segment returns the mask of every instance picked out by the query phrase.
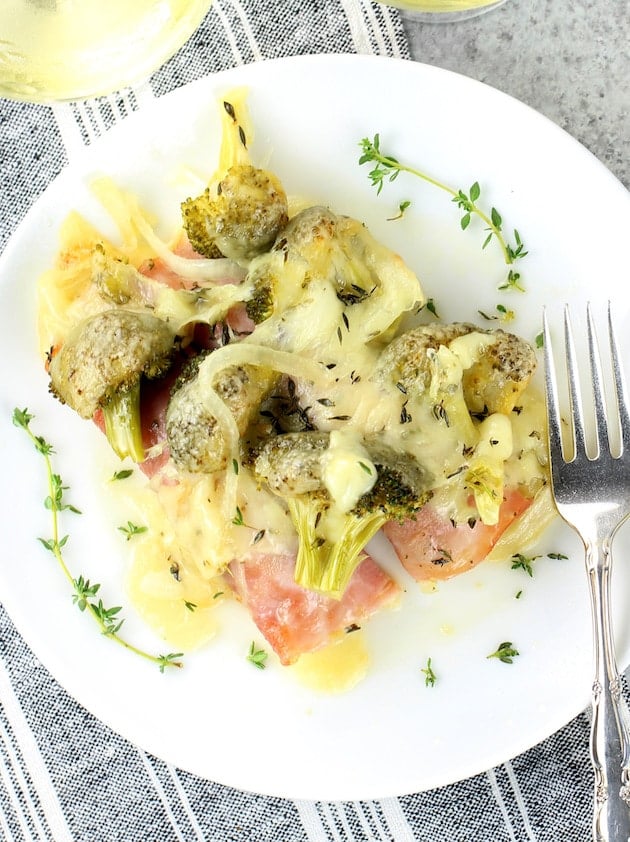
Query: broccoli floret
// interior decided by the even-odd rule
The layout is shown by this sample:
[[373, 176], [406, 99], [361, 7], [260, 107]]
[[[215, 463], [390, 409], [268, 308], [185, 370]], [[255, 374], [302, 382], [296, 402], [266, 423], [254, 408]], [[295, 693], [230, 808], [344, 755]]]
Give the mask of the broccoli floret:
[[342, 241], [337, 237], [338, 218], [326, 208], [319, 206], [311, 206], [296, 214], [280, 232], [271, 250], [254, 261], [250, 267], [247, 278], [252, 290], [251, 296], [246, 303], [247, 314], [256, 325], [302, 302], [305, 289], [313, 278], [328, 278], [334, 285], [340, 300], [344, 301], [343, 294], [346, 284], [343, 274], [351, 274], [354, 281], [356, 275], [352, 257], [344, 251]]
[[212, 351], [209, 349], [204, 349], [192, 356], [188, 357], [182, 366], [170, 389], [170, 398], [171, 400], [178, 391], [196, 378], [198, 374], [200, 365]]
[[246, 303], [246, 310], [249, 317], [255, 324], [259, 324], [274, 316], [302, 302], [305, 289], [312, 278], [322, 276], [322, 267], [314, 261], [328, 256], [333, 232], [330, 212], [321, 207], [310, 207], [294, 216], [280, 232], [271, 249], [254, 260], [249, 267], [247, 282], [252, 291]]
[[526, 341], [515, 335], [501, 330], [485, 330], [468, 323], [438, 324], [418, 326], [402, 334], [390, 343], [382, 353], [376, 373], [376, 379], [385, 378], [398, 385], [406, 394], [420, 396], [429, 388], [432, 374], [431, 363], [431, 351], [437, 351], [440, 346], [450, 347], [452, 342], [460, 337], [473, 333], [478, 333], [488, 337], [490, 341], [480, 347], [478, 355], [463, 372], [462, 380], [463, 396], [468, 410], [474, 414], [511, 411], [516, 401], [529, 382], [536, 368], [536, 359], [534, 350]]
[[436, 350], [442, 345], [447, 346], [456, 338], [477, 330], [473, 325], [464, 323], [443, 324], [436, 323], [417, 327], [405, 332], [389, 343], [382, 353], [376, 371], [376, 378], [382, 377], [400, 385], [406, 394], [420, 395], [428, 389], [431, 378], [430, 356], [427, 351]]
[[141, 428], [140, 407], [141, 377], [152, 379], [164, 375], [170, 367], [176, 338], [166, 323], [149, 314], [114, 309], [92, 316], [77, 325], [50, 361], [50, 390], [57, 398], [71, 407], [83, 418], [92, 418], [98, 409], [102, 409], [107, 437], [114, 451], [122, 458], [129, 456], [138, 463], [145, 459]]
[[298, 549], [295, 572], [295, 581], [304, 588], [320, 591], [334, 598], [341, 598], [362, 556], [365, 546], [386, 522], [410, 518], [430, 498], [430, 478], [426, 470], [409, 455], [395, 451], [387, 446], [370, 442], [363, 442], [370, 459], [360, 467], [367, 472], [373, 472], [372, 485], [348, 511], [341, 511], [324, 483], [324, 467], [330, 436], [323, 432], [306, 432], [282, 435], [269, 439], [259, 451], [254, 467], [256, 475], [265, 481], [273, 492], [284, 499], [298, 536]]
[[236, 261], [247, 261], [269, 248], [288, 219], [288, 209], [286, 195], [277, 177], [271, 173], [245, 164], [239, 164], [230, 168], [218, 185], [215, 194], [208, 188], [199, 197], [187, 199], [182, 205], [183, 223], [188, 237], [194, 249], [203, 256], [214, 257], [219, 253]]
[[368, 443], [367, 448], [377, 473], [376, 481], [370, 491], [360, 497], [352, 512], [361, 517], [380, 512], [386, 515], [388, 520], [402, 521], [413, 517], [415, 513], [431, 496], [428, 490], [429, 476], [426, 470], [411, 456], [384, 446], [378, 446]]
[[[341, 596], [361, 558], [361, 553], [369, 541], [390, 520], [404, 521], [411, 518], [431, 497], [428, 474], [412, 457], [382, 449], [379, 455], [372, 454], [377, 478], [372, 489], [361, 497], [355, 506], [347, 515], [341, 535], [332, 545], [322, 568], [323, 575], [319, 578], [317, 589], [334, 596]], [[306, 553], [305, 566], [310, 575], [312, 561]]]
[[300, 432], [283, 434], [269, 438], [259, 446], [255, 463], [255, 471], [258, 476], [264, 479], [270, 490], [282, 497], [288, 498], [322, 490], [322, 481], [321, 458], [329, 443], [329, 433], [315, 431], [304, 433]]
[[[377, 242], [358, 220], [338, 215], [321, 206], [311, 206], [296, 214], [280, 232], [271, 250], [258, 258], [250, 267], [248, 278], [252, 292], [247, 307], [248, 314], [258, 324], [273, 316], [282, 316], [293, 309], [297, 313], [309, 304], [309, 295], [304, 291], [313, 283], [319, 288], [314, 300], [321, 300], [322, 290], [336, 298], [330, 305], [339, 311], [339, 318], [350, 322], [355, 335], [359, 333], [366, 342], [387, 335], [403, 314], [417, 306], [422, 300], [422, 293], [417, 279], [398, 256]], [[301, 327], [285, 322], [283, 329], [288, 335]]]
[[251, 298], [246, 301], [246, 311], [248, 316], [256, 325], [261, 323], [269, 318], [273, 315], [275, 302], [276, 298], [275, 293], [275, 288], [270, 275], [265, 273], [256, 277], [250, 276], [250, 280], [253, 282]]
[[471, 412], [479, 414], [497, 412], [507, 413], [512, 411], [522, 393], [529, 383], [536, 369], [537, 362], [534, 349], [529, 343], [514, 334], [497, 329], [493, 333], [496, 341], [486, 347], [476, 363], [469, 369], [464, 372], [463, 385], [465, 398]]
[[[185, 368], [173, 389], [166, 413], [166, 433], [171, 456], [178, 468], [194, 473], [211, 473], [224, 468], [227, 463], [228, 453], [223, 430], [203, 399], [208, 387], [199, 374], [207, 355], [202, 354], [192, 360]], [[235, 365], [224, 368], [217, 376], [211, 387], [233, 415], [240, 435], [244, 434], [262, 399], [275, 384], [277, 377], [275, 373], [261, 366], [247, 365]]]

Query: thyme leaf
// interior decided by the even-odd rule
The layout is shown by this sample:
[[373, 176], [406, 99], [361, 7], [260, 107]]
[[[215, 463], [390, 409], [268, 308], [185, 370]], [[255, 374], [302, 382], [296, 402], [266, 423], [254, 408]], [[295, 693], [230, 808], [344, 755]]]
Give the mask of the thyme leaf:
[[513, 321], [515, 317], [515, 313], [514, 310], [508, 308], [501, 304], [497, 304], [495, 308], [497, 312], [496, 314], [488, 314], [481, 310], [477, 311], [480, 316], [486, 320], [490, 321], [493, 320], [499, 320], [507, 323]]
[[439, 319], [440, 317], [437, 311], [437, 307], [433, 298], [428, 298], [423, 306], [425, 307], [427, 311], [431, 313], [434, 317]]
[[257, 668], [262, 670], [266, 668], [266, 661], [268, 657], [268, 653], [263, 649], [258, 649], [254, 641], [252, 641], [247, 658], [247, 660], [253, 664]]
[[128, 542], [131, 538], [137, 535], [147, 532], [148, 528], [145, 526], [141, 526], [137, 525], [130, 521], [128, 521], [126, 525], [118, 527], [118, 531], [120, 531], [125, 537]]
[[243, 514], [239, 506], [236, 506], [236, 513], [232, 521], [233, 526], [243, 527], [252, 530], [254, 533], [252, 541], [254, 545], [260, 542], [264, 537], [266, 533], [266, 529], [259, 529], [256, 527], [252, 526], [245, 521]]
[[488, 659], [493, 658], [498, 658], [501, 662], [511, 664], [513, 663], [513, 658], [520, 654], [513, 646], [512, 642], [506, 641], [501, 643], [495, 651], [487, 656]]
[[124, 469], [114, 472], [111, 478], [112, 481], [117, 481], [126, 479], [130, 477], [133, 473], [133, 469]]
[[432, 660], [429, 656], [425, 667], [421, 668], [421, 672], [425, 675], [425, 687], [432, 687], [436, 684], [437, 677], [432, 667]]
[[405, 211], [410, 207], [411, 203], [408, 199], [399, 203], [398, 212], [395, 216], [388, 217], [387, 221], [395, 221], [401, 219], [404, 215]]
[[165, 672], [166, 668], [173, 667], [181, 668], [183, 664], [179, 659], [183, 658], [183, 653], [172, 653], [165, 655], [159, 655], [156, 659], [161, 673]]
[[511, 556], [511, 569], [521, 569], [531, 577], [533, 577], [533, 571], [532, 564], [537, 558], [541, 557], [539, 555], [528, 557], [521, 553], [517, 553]]

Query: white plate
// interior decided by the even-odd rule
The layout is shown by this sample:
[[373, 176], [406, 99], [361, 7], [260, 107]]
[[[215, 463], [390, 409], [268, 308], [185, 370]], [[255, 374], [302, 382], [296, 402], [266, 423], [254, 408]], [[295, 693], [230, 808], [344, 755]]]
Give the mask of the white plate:
[[[403, 579], [409, 589], [402, 610], [375, 618], [367, 635], [374, 663], [367, 679], [345, 696], [324, 696], [305, 689], [273, 661], [263, 673], [244, 658], [251, 639], [262, 640], [243, 613], [204, 651], [188, 656], [185, 669], [164, 674], [101, 637], [91, 621], [72, 607], [68, 586], [52, 558], [35, 540], [50, 533], [49, 513], [41, 505], [46, 493], [42, 460], [10, 421], [13, 406], [28, 407], [36, 417], [32, 427], [55, 445], [55, 468], [71, 488], [69, 499], [84, 510], [83, 517], [63, 516], [63, 528], [72, 535], [65, 551], [72, 570], [101, 583], [106, 604], [126, 603], [121, 587], [127, 549], [108, 506], [104, 481], [114, 466], [101, 434], [48, 396], [46, 378], [36, 352], [34, 281], [53, 257], [59, 223], [69, 209], [78, 208], [99, 224], [105, 219], [85, 186], [95, 174], [110, 174], [158, 212], [165, 236], [176, 222], [178, 203], [188, 191], [183, 165], [205, 175], [213, 171], [219, 140], [215, 97], [234, 85], [247, 84], [256, 136], [254, 154], [282, 177], [287, 189], [362, 219], [414, 267], [445, 319], [478, 319], [477, 310], [492, 312], [500, 299], [518, 311], [515, 329], [530, 340], [539, 332], [542, 303], [549, 303], [555, 320], [561, 302], [593, 299], [599, 313], [612, 296], [626, 353], [630, 344], [625, 244], [630, 226], [630, 199], [627, 192], [585, 149], [544, 118], [492, 88], [434, 67], [369, 57], [319, 56], [257, 64], [222, 73], [174, 92], [111, 131], [57, 179], [27, 217], [1, 261], [0, 352], [3, 368], [0, 414], [5, 501], [2, 511], [3, 562], [0, 568], [0, 594], [17, 627], [52, 674], [85, 707], [126, 738], [183, 769], [235, 787], [284, 796], [320, 799], [357, 799], [406, 793], [454, 782], [518, 754], [563, 725], [587, 704], [591, 665], [588, 603], [579, 544], [568, 530], [555, 525], [541, 543], [540, 552], [565, 551], [570, 561], [539, 560], [534, 577], [489, 563], [427, 594]], [[383, 149], [464, 190], [479, 179], [483, 203], [499, 208], [508, 231], [517, 226], [530, 252], [520, 266], [528, 292], [501, 297], [496, 288], [506, 270], [493, 243], [481, 252], [482, 227], [459, 231], [459, 213], [442, 191], [403, 176], [376, 195], [358, 161], [360, 138], [380, 132]], [[617, 629], [624, 665], [629, 651], [628, 564], [620, 564], [615, 576]], [[155, 651], [166, 650], [127, 608], [126, 634]], [[522, 653], [511, 666], [485, 656], [507, 639]], [[427, 689], [421, 670], [430, 655], [439, 680]], [[402, 221], [385, 221], [407, 197], [415, 202]], [[619, 560], [628, 555], [627, 540], [619, 538]]]

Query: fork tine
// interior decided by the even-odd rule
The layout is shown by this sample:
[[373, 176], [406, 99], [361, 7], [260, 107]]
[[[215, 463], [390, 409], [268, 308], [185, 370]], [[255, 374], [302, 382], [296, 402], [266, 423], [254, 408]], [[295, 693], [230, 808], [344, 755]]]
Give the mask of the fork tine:
[[618, 345], [613, 324], [611, 310], [611, 305], [609, 301], [608, 306], [608, 327], [617, 404], [620, 427], [621, 441], [621, 453], [630, 446], [630, 418], [628, 394], [620, 357]]
[[[549, 327], [546, 313], [543, 309], [543, 338], [545, 369], [545, 391], [547, 407], [549, 448], [551, 456], [557, 454], [562, 458], [563, 450], [562, 446], [561, 423], [558, 393], [553, 353]], [[552, 457], [551, 461], [552, 479], [555, 469], [555, 461]]]
[[582, 401], [575, 347], [568, 305], [565, 305], [564, 316], [565, 346], [567, 366], [569, 401], [571, 412], [573, 442], [573, 460], [586, 452], [583, 411]]
[[603, 437], [605, 433], [610, 451], [610, 436], [603, 392], [603, 382], [601, 360], [590, 303], [587, 303], [587, 329], [589, 358], [591, 373], [591, 380], [595, 412], [596, 446], [595, 458], [599, 457], [603, 444]]

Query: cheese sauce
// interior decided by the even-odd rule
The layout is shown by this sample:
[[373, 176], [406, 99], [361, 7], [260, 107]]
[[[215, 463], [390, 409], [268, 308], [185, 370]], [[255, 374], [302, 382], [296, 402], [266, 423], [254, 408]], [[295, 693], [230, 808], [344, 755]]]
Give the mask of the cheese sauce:
[[370, 656], [362, 632], [359, 630], [346, 635], [338, 642], [333, 643], [318, 651], [302, 655], [297, 663], [287, 668], [300, 683], [309, 688], [324, 693], [341, 693], [349, 691], [366, 676], [370, 665]]

